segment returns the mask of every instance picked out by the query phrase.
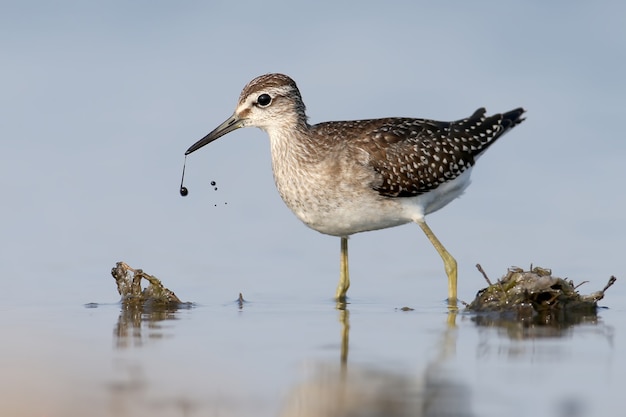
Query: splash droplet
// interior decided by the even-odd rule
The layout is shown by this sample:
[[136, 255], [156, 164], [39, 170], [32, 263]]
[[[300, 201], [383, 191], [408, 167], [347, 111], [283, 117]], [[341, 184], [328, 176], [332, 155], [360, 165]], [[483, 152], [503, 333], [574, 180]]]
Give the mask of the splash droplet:
[[185, 171], [186, 164], [186, 160], [187, 156], [185, 156], [182, 173], [181, 179], [180, 190], [179, 189], [180, 195], [184, 197], [188, 195], [188, 190], [187, 188], [183, 186]]

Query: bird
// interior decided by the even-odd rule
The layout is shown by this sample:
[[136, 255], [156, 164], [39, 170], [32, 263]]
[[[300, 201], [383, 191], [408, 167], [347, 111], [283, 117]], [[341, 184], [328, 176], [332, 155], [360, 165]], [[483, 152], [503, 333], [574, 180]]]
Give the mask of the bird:
[[309, 125], [305, 104], [295, 81], [285, 74], [270, 73], [253, 78], [241, 91], [234, 113], [221, 124], [186, 150], [185, 157], [222, 136], [241, 128], [255, 127], [265, 131], [269, 137], [274, 181], [280, 196], [289, 209], [308, 227], [324, 234], [340, 237], [340, 275], [335, 297], [338, 302], [346, 302], [350, 280], [348, 264], [348, 237], [357, 233], [393, 227], [413, 222], [419, 225], [442, 259], [448, 282], [448, 304], [455, 307], [457, 302], [457, 261], [446, 249], [426, 223], [425, 216], [442, 208], [461, 195], [470, 183], [470, 175], [477, 160], [497, 139], [524, 120], [522, 107], [506, 112], [487, 116], [485, 108], [480, 108], [468, 117], [456, 121], [446, 122], [420, 118], [395, 117], [346, 121], [332, 121]]

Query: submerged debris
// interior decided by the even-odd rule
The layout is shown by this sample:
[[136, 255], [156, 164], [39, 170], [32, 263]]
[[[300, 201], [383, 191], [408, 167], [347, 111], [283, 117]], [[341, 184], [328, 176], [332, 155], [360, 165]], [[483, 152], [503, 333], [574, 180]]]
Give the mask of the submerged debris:
[[[175, 295], [175, 293], [164, 286], [159, 279], [146, 273], [141, 269], [134, 269], [124, 262], [118, 262], [115, 267], [110, 271], [116, 281], [118, 291], [121, 296], [121, 301], [124, 306], [157, 308], [166, 309], [174, 309], [188, 307], [192, 304], [183, 302]], [[148, 286], [142, 289], [141, 284], [142, 279], [148, 280]]]
[[239, 310], [242, 310], [244, 306], [244, 303], [248, 302], [243, 298], [241, 291], [238, 296], [237, 302]]
[[589, 314], [596, 314], [597, 302], [603, 298], [607, 289], [614, 284], [616, 278], [612, 275], [605, 287], [600, 291], [594, 292], [588, 295], [580, 295], [576, 289], [585, 282], [576, 285], [570, 280], [554, 277], [550, 269], [538, 267], [531, 267], [529, 271], [525, 271], [521, 268], [511, 266], [505, 276], [493, 284], [489, 279], [481, 266], [476, 265], [490, 286], [477, 292], [476, 299], [466, 306], [469, 311], [509, 314], [513, 314], [519, 319], [541, 317], [547, 322], [560, 319], [566, 313]]

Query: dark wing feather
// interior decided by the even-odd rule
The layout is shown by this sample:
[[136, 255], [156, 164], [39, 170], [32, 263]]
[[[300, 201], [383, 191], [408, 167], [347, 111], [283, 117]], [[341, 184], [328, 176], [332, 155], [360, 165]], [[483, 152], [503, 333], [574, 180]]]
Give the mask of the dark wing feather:
[[432, 190], [444, 183], [457, 177], [475, 163], [475, 159], [505, 132], [522, 121], [521, 116], [525, 110], [519, 108], [509, 112], [486, 117], [485, 109], [481, 108], [468, 118], [452, 122], [440, 122], [431, 120], [398, 118], [380, 119], [379, 124], [364, 137], [360, 147], [370, 155], [368, 165], [378, 173], [378, 180], [372, 187], [382, 195], [390, 197], [403, 197], [416, 196]]

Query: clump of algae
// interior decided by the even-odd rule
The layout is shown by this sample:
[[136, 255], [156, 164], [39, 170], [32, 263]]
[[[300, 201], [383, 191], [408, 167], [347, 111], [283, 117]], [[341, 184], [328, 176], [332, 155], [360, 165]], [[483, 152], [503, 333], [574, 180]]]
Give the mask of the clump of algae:
[[[141, 269], [134, 269], [124, 262], [117, 262], [116, 266], [112, 268], [111, 273], [116, 282], [118, 291], [121, 296], [122, 305], [126, 307], [138, 307], [154, 309], [175, 309], [189, 307], [191, 303], [182, 302], [175, 294], [175, 293], [164, 286], [159, 279], [152, 275], [146, 273]], [[142, 279], [148, 282], [147, 286], [143, 289], [141, 283]]]
[[530, 266], [530, 270], [526, 271], [518, 267], [511, 267], [504, 276], [493, 284], [480, 265], [476, 265], [488, 283], [488, 287], [480, 290], [473, 301], [466, 305], [467, 310], [477, 312], [512, 314], [521, 319], [539, 316], [557, 319], [565, 314], [596, 314], [597, 308], [597, 302], [603, 298], [607, 289], [615, 283], [616, 278], [612, 275], [604, 288], [588, 295], [581, 295], [577, 290], [586, 280], [577, 285], [570, 280], [553, 276], [550, 269]]

